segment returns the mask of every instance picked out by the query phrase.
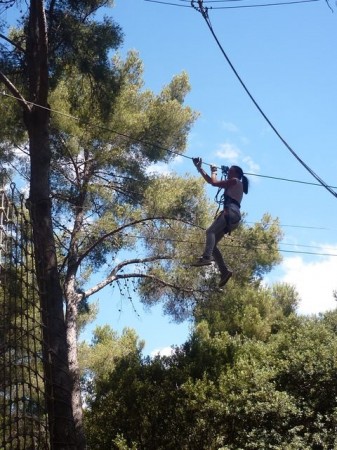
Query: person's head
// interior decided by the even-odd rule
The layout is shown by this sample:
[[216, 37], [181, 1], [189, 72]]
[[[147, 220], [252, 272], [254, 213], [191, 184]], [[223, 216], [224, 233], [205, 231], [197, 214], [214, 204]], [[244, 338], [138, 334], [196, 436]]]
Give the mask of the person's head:
[[229, 178], [233, 177], [237, 178], [242, 181], [243, 187], [243, 191], [246, 195], [248, 192], [249, 182], [247, 177], [244, 175], [243, 170], [238, 166], [234, 165], [230, 167], [228, 173]]

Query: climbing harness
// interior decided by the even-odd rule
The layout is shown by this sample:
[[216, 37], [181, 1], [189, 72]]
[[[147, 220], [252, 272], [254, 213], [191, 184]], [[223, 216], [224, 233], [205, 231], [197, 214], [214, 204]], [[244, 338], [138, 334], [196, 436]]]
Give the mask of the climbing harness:
[[[225, 205], [225, 197], [226, 197], [224, 193], [220, 196], [220, 192], [221, 192], [223, 188], [219, 188], [217, 192], [214, 201], [218, 204], [218, 208], [215, 215], [216, 217], [221, 207], [223, 208]], [[221, 176], [221, 180], [227, 179], [228, 178], [228, 174], [229, 168], [230, 167], [222, 165], [221, 168], [222, 175]]]
[[[226, 234], [230, 235], [233, 230], [237, 227], [241, 219], [241, 218], [235, 221], [231, 220], [229, 210], [229, 206], [231, 203], [234, 204], [240, 208], [240, 204], [234, 199], [225, 194], [225, 190], [220, 197], [220, 194], [223, 188], [219, 188], [214, 199], [218, 206], [215, 216], [215, 219], [218, 215], [221, 208], [222, 210], [221, 214], [225, 214], [226, 218], [226, 222], [225, 233]], [[227, 166], [221, 166], [221, 170], [222, 174], [221, 176], [221, 180], [227, 179], [228, 175], [229, 167]]]
[[[230, 213], [230, 205], [233, 204], [240, 208], [240, 203], [226, 194], [226, 188], [221, 196], [220, 194], [223, 188], [224, 187], [219, 187], [214, 200], [218, 205], [217, 211], [216, 211], [214, 219], [220, 216], [219, 213], [220, 208], [221, 212], [220, 214], [224, 214], [226, 219], [226, 225], [224, 231], [225, 234], [230, 234], [238, 225], [241, 219], [239, 215], [237, 220], [233, 220]], [[221, 180], [226, 180], [228, 177], [229, 167], [222, 165], [221, 168]], [[199, 171], [202, 163], [202, 159], [198, 157], [192, 159], [194, 164]], [[216, 173], [218, 167], [211, 165], [212, 173]]]

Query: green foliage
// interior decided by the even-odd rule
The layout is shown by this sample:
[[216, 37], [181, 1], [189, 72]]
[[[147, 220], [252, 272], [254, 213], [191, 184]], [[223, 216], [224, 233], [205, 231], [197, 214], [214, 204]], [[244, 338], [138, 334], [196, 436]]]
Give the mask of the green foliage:
[[253, 279], [261, 279], [267, 273], [277, 264], [282, 260], [278, 248], [278, 244], [282, 237], [282, 232], [280, 228], [278, 219], [274, 219], [268, 214], [264, 214], [260, 222], [256, 222], [252, 227], [248, 227], [240, 226], [235, 233], [235, 239], [233, 236], [233, 242], [230, 247], [229, 264], [234, 266], [236, 272], [239, 272], [239, 279], [241, 283]]
[[173, 219], [180, 219], [198, 224], [206, 221], [206, 212], [208, 207], [204, 192], [201, 184], [196, 181], [194, 177], [188, 176], [184, 178], [173, 175], [169, 176], [155, 178], [145, 192], [143, 205], [148, 213], [157, 216], [169, 217]]
[[4, 163], [13, 159], [12, 150], [18, 147], [27, 139], [21, 120], [22, 113], [18, 105], [13, 102], [13, 99], [7, 98], [2, 98], [0, 104], [0, 159], [2, 163]]
[[[249, 228], [243, 224], [230, 237], [226, 236], [219, 245], [226, 261], [235, 273], [235, 283], [230, 283], [224, 292], [215, 292], [218, 281], [218, 272], [216, 268], [196, 269], [189, 267], [189, 263], [203, 252], [205, 237], [204, 227], [212, 221], [210, 210], [201, 194], [197, 192], [198, 184], [193, 188], [191, 184], [187, 193], [190, 197], [181, 197], [185, 201], [177, 204], [177, 215], [184, 210], [183, 202], [189, 206], [188, 210], [194, 213], [189, 217], [195, 226], [191, 228], [184, 223], [162, 224], [158, 227], [149, 226], [147, 231], [148, 245], [152, 244], [152, 252], [175, 255], [173, 259], [160, 264], [153, 263], [149, 273], [154, 278], [143, 280], [140, 291], [144, 302], [151, 305], [160, 299], [165, 301], [164, 307], [166, 312], [172, 315], [177, 321], [190, 317], [192, 309], [197, 320], [205, 318], [215, 325], [215, 329], [229, 331], [233, 334], [246, 331], [249, 336], [256, 335], [258, 328], [261, 336], [268, 336], [272, 326], [276, 326], [277, 314], [282, 313], [282, 307], [274, 307], [274, 292], [259, 288], [262, 275], [270, 270], [280, 259], [277, 247], [281, 235], [278, 222], [272, 220], [267, 214], [260, 223]], [[160, 187], [154, 186], [153, 193], [149, 190], [153, 204], [160, 211], [165, 210], [165, 198], [171, 199], [168, 189], [165, 197]], [[169, 289], [172, 284], [183, 287], [180, 291]], [[169, 285], [156, 283], [158, 279], [165, 280]], [[181, 185], [177, 182], [173, 192], [177, 192]], [[165, 181], [161, 180], [162, 186], [165, 190]], [[249, 333], [248, 327], [253, 327]]]
[[[192, 180], [184, 184], [178, 178], [162, 180], [166, 190], [161, 187], [162, 196], [161, 202], [166, 204], [166, 209], [161, 208], [160, 213], [155, 203], [155, 191], [160, 185], [160, 180], [148, 174], [149, 163], [173, 158], [167, 147], [183, 153], [186, 143], [186, 133], [197, 116], [190, 108], [183, 106], [183, 99], [190, 89], [186, 73], [178, 76], [156, 96], [149, 91], [142, 91], [142, 64], [136, 53], [131, 51], [124, 62], [118, 57], [114, 58], [114, 73], [119, 80], [120, 90], [108, 93], [112, 108], [110, 114], [106, 116], [99, 99], [92, 98], [91, 86], [83, 75], [74, 69], [72, 79], [61, 80], [51, 95], [51, 102], [54, 109], [66, 113], [53, 116], [52, 148], [54, 153], [52, 184], [55, 195], [55, 227], [60, 230], [60, 240], [63, 249], [76, 248], [75, 264], [81, 259], [82, 268], [98, 269], [107, 263], [107, 258], [114, 258], [120, 249], [133, 249], [136, 240], [119, 231], [130, 222], [142, 220], [148, 221], [148, 217], [162, 215], [174, 218], [192, 218], [191, 208], [197, 209], [197, 200], [192, 196], [198, 193]], [[75, 111], [79, 120], [70, 120], [67, 116]], [[180, 184], [179, 191], [175, 186], [175, 182]], [[139, 231], [134, 227], [133, 236]], [[87, 270], [87, 280], [91, 274]], [[68, 255], [62, 251], [66, 260]], [[90, 127], [85, 124], [90, 121]]]
[[79, 302], [78, 307], [78, 317], [77, 324], [78, 334], [90, 323], [92, 323], [96, 318], [99, 309], [98, 302], [99, 301], [91, 302], [89, 303], [88, 299], [85, 297]]
[[[93, 19], [95, 13], [104, 6], [111, 6], [114, 2], [105, 0], [95, 1], [79, 1], [75, 2], [59, 0], [45, 2], [45, 9], [48, 33], [49, 81], [52, 87], [56, 86], [59, 80], [75, 68], [95, 82], [100, 95], [100, 86], [114, 85], [109, 58], [109, 51], [118, 48], [123, 38], [121, 28], [109, 18], [105, 17], [100, 21]], [[24, 54], [27, 43], [27, 35], [33, 26], [29, 21], [30, 8], [28, 3], [26, 11], [22, 8], [22, 14], [18, 24], [20, 28], [12, 31], [10, 35], [12, 47], [5, 40], [0, 49], [0, 67], [6, 75], [14, 76], [17, 87], [20, 82], [24, 84], [28, 75], [26, 69], [28, 55]]]
[[206, 319], [212, 334], [214, 334], [220, 331], [225, 331], [232, 335], [239, 334], [249, 338], [253, 338], [265, 341], [269, 339], [270, 335], [278, 331], [282, 324], [284, 318], [294, 313], [298, 302], [298, 295], [291, 286], [285, 285], [276, 285], [270, 288], [266, 287], [256, 286], [255, 284], [243, 286], [239, 284], [234, 284], [227, 287], [226, 292], [212, 293], [197, 303], [194, 314], [197, 323]]
[[129, 329], [125, 329], [120, 338], [108, 325], [95, 328], [92, 344], [88, 345], [86, 342], [82, 342], [79, 347], [81, 365], [90, 376], [90, 383], [93, 381], [99, 383], [103, 383], [110, 374], [114, 370], [117, 363], [121, 358], [139, 354], [144, 346], [143, 342], [138, 340], [134, 330]]
[[249, 450], [253, 449], [296, 450], [316, 449], [320, 450], [336, 448], [337, 443], [335, 434], [337, 403], [337, 381], [336, 377], [337, 345], [336, 331], [337, 323], [337, 313], [333, 312], [317, 317], [298, 317], [292, 310], [297, 298], [289, 287], [278, 286], [267, 293], [275, 297], [278, 323], [277, 331], [271, 332], [261, 340], [259, 334], [250, 336], [246, 333], [236, 333], [231, 336], [227, 331], [215, 332], [214, 327], [203, 320], [197, 325], [189, 340], [180, 348], [175, 348], [171, 357], [142, 358], [139, 353], [118, 360], [113, 371], [100, 382], [94, 383], [86, 414], [86, 425], [90, 444], [93, 449], [116, 449], [121, 441], [124, 448], [151, 449], [204, 449]]
[[[140, 280], [139, 291], [147, 306], [163, 300], [164, 311], [177, 320], [195, 319], [195, 328], [189, 340], [169, 357], [141, 358], [142, 344], [132, 330], [125, 330], [120, 338], [108, 327], [97, 328], [92, 345], [82, 343], [80, 347], [83, 386], [87, 401], [86, 420], [90, 448], [97, 449], [228, 449], [336, 449], [336, 314], [332, 313], [318, 318], [301, 318], [296, 316], [297, 294], [290, 286], [278, 285], [267, 289], [261, 283], [263, 276], [281, 260], [277, 247], [281, 236], [279, 223], [268, 215], [251, 228], [242, 223], [233, 234], [222, 241], [221, 246], [225, 259], [235, 273], [234, 281], [223, 292], [215, 291], [217, 273], [213, 268], [191, 269], [188, 265], [192, 258], [201, 254], [205, 238], [204, 229], [213, 219], [200, 181], [190, 177], [165, 176], [157, 177], [148, 172], [152, 163], [171, 161], [176, 154], [185, 152], [188, 133], [198, 115], [183, 103], [190, 89], [186, 72], [176, 76], [157, 95], [144, 88], [142, 63], [136, 52], [130, 52], [124, 60], [115, 54], [110, 61], [109, 51], [118, 49], [122, 39], [121, 29], [110, 20], [93, 21], [93, 12], [112, 1], [46, 1], [49, 36], [50, 85], [49, 100], [52, 111], [50, 137], [52, 156], [51, 178], [53, 198], [54, 227], [58, 241], [59, 269], [61, 273], [68, 307], [73, 301], [83, 315], [79, 327], [92, 317], [87, 301], [89, 296], [121, 277]], [[18, 89], [24, 96], [28, 91], [25, 53], [27, 21], [23, 16], [23, 29], [12, 32], [13, 51], [5, 44], [0, 49], [0, 69], [15, 80]], [[0, 133], [1, 151], [22, 144], [26, 136], [17, 110], [7, 99], [2, 110], [5, 121]], [[105, 280], [86, 290], [93, 272], [107, 268]]]
[[[0, 48], [0, 69], [4, 75], [1, 79], [12, 96], [22, 100], [19, 105], [24, 109], [23, 118], [19, 118], [15, 109], [1, 136], [11, 155], [17, 143], [22, 144], [25, 138], [24, 129], [29, 132], [29, 149], [24, 153], [27, 158], [23, 163], [24, 174], [30, 179], [30, 195], [34, 212], [34, 235], [42, 237], [36, 249], [38, 263], [41, 267], [40, 273], [47, 273], [52, 283], [44, 280], [47, 291], [43, 293], [46, 299], [53, 298], [50, 306], [62, 316], [64, 294], [66, 327], [47, 328], [48, 342], [58, 351], [52, 363], [53, 379], [68, 379], [68, 389], [61, 382], [54, 384], [55, 403], [62, 397], [62, 407], [70, 404], [62, 396], [72, 395], [72, 404], [79, 446], [85, 445], [81, 432], [81, 418], [76, 344], [77, 326], [82, 326], [91, 316], [86, 303], [89, 297], [120, 278], [149, 277], [146, 263], [161, 259], [163, 255], [133, 254], [129, 260], [118, 261], [121, 251], [130, 253], [134, 249], [142, 223], [162, 221], [167, 226], [166, 217], [152, 217], [155, 211], [144, 208], [144, 194], [153, 181], [148, 169], [152, 162], [173, 160], [173, 155], [185, 152], [187, 134], [198, 115], [183, 103], [190, 88], [186, 73], [176, 76], [157, 96], [148, 90], [143, 90], [142, 65], [136, 53], [130, 53], [124, 62], [117, 55], [110, 60], [110, 50], [115, 51], [122, 41], [121, 28], [110, 19], [95, 20], [94, 15], [101, 7], [112, 5], [110, 1], [59, 1], [27, 2], [18, 27]], [[102, 342], [96, 345], [109, 370], [113, 369], [114, 359], [106, 348], [114, 339], [100, 336]], [[188, 196], [184, 186], [180, 193], [181, 199], [174, 195], [173, 214], [180, 213], [179, 221], [184, 219], [182, 203]], [[52, 433], [64, 435], [65, 430], [61, 423], [71, 411], [68, 407], [54, 423]], [[91, 275], [101, 269], [106, 269], [102, 280], [96, 282]], [[54, 247], [54, 236], [57, 244], [58, 260], [47, 250]], [[53, 203], [51, 209], [39, 207], [50, 197]], [[11, 136], [18, 117], [17, 136]], [[48, 272], [42, 266], [48, 259]], [[69, 371], [62, 367], [69, 360]], [[88, 370], [95, 361], [87, 361]], [[42, 233], [38, 227], [46, 227]], [[140, 272], [140, 264], [146, 264]], [[192, 217], [189, 210], [185, 216]], [[172, 257], [172, 252], [163, 258]], [[125, 276], [125, 267], [130, 270]], [[78, 313], [83, 315], [78, 321]], [[50, 216], [52, 209], [53, 223]]]

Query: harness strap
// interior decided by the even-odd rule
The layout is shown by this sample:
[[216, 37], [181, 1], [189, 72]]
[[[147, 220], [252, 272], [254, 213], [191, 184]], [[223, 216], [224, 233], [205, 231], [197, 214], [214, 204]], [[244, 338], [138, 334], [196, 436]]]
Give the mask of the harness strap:
[[225, 195], [224, 198], [224, 206], [228, 206], [231, 202], [232, 203], [240, 208], [241, 205], [240, 204], [238, 201], [227, 195]]
[[[233, 230], [232, 226], [239, 224], [240, 220], [241, 222], [241, 217], [237, 220], [236, 221], [232, 221], [229, 213], [229, 203], [226, 203], [224, 207], [224, 213], [226, 217], [226, 221], [225, 234], [226, 234], [230, 235], [232, 230]], [[231, 201], [230, 203], [238, 204], [238, 202], [233, 199], [231, 199], [235, 201]]]

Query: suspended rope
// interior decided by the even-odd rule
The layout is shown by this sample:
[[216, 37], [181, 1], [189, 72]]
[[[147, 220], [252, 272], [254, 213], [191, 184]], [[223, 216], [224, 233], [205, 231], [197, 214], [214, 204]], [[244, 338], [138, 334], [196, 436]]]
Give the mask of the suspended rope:
[[[118, 136], [123, 137], [127, 139], [131, 142], [136, 142], [145, 145], [156, 145], [160, 149], [166, 151], [166, 152], [192, 161], [193, 157], [189, 156], [167, 148], [157, 143], [154, 143], [143, 139], [135, 138], [125, 133], [123, 133], [106, 126], [98, 124], [93, 124], [88, 121], [83, 123], [90, 127], [110, 132]], [[281, 181], [322, 187], [322, 183], [318, 183], [306, 181], [273, 176], [269, 175], [244, 172], [245, 175]], [[60, 115], [76, 121], [80, 121], [79, 117], [50, 108], [44, 107], [32, 102], [27, 102], [29, 105], [48, 110], [51, 113]], [[21, 100], [5, 92], [0, 92], [0, 95], [10, 98], [17, 101], [21, 101]], [[203, 164], [210, 167], [215, 164], [213, 164], [204, 161]], [[114, 174], [114, 176], [122, 178], [127, 178], [124, 176]], [[337, 186], [328, 186], [332, 189], [337, 189]], [[13, 170], [18, 171], [17, 167], [13, 165]], [[24, 176], [19, 172], [18, 172], [20, 176]]]
[[213, 29], [208, 13], [208, 8], [203, 6], [203, 0], [199, 0], [196, 2], [192, 0], [191, 5], [194, 9], [200, 12], [206, 23], [211, 33], [227, 62], [231, 68], [240, 83], [258, 110], [278, 137], [290, 152], [311, 175], [324, 187], [333, 195], [337, 198], [337, 193], [318, 175], [302, 160], [281, 135], [267, 116], [261, 108], [241, 78], [227, 55], [217, 37]]
[[[263, 7], [278, 6], [283, 6], [297, 4], [316, 2], [321, 0], [293, 0], [289, 1], [281, 1], [270, 3], [260, 3], [256, 4], [256, 3], [244, 5], [240, 4], [235, 6], [217, 6], [211, 8], [213, 9], [228, 9], [251, 8]], [[173, 3], [165, 1], [155, 0], [144, 0], [152, 3], [157, 3], [169, 6], [182, 7], [190, 7], [190, 5], [183, 4], [179, 3]], [[211, 0], [204, 3], [223, 3], [238, 2], [242, 0]], [[191, 0], [175, 0], [185, 3], [189, 3]]]

